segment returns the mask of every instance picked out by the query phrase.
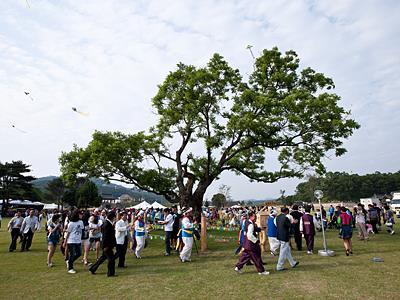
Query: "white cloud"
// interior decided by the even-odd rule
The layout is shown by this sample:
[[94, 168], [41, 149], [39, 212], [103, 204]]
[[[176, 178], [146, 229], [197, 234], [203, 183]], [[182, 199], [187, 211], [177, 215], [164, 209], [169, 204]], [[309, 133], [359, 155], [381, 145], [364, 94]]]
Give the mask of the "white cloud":
[[[342, 105], [353, 111], [353, 115], [363, 126], [346, 144], [349, 151], [345, 156], [327, 161], [328, 169], [362, 173], [377, 171], [397, 171], [400, 162], [396, 149], [400, 147], [398, 136], [400, 105], [399, 99], [400, 81], [398, 77], [400, 45], [400, 5], [398, 1], [338, 1], [134, 1], [127, 0], [113, 1], [32, 1], [29, 9], [23, 0], [0, 1], [0, 138], [7, 143], [0, 148], [0, 160], [21, 159], [31, 164], [36, 176], [59, 173], [57, 159], [61, 152], [71, 149], [73, 142], [84, 147], [95, 129], [130, 132], [147, 129], [156, 119], [149, 101], [165, 77], [179, 61], [203, 66], [214, 52], [219, 52], [245, 75], [251, 71], [251, 58], [244, 46], [251, 44], [255, 53], [276, 45], [283, 51], [293, 49], [297, 51], [304, 66], [310, 66], [334, 78], [337, 88], [336, 92], [342, 96]], [[286, 180], [272, 185], [248, 184], [246, 179], [225, 174], [209, 193], [213, 193], [221, 182], [231, 186], [234, 198], [260, 198], [278, 194], [281, 188], [291, 193], [298, 181]], [[90, 113], [87, 118], [73, 112], [71, 106]], [[27, 131], [24, 135], [13, 129], [10, 124]], [[28, 90], [34, 98], [33, 102], [23, 94]]]

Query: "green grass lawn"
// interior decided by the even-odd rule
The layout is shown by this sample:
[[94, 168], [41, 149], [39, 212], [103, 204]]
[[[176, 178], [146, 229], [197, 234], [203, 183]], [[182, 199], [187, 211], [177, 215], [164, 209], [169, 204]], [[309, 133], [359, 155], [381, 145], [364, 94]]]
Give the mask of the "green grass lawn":
[[[400, 234], [391, 236], [384, 231], [377, 235], [371, 236], [370, 242], [362, 242], [353, 237], [354, 256], [345, 257], [342, 242], [335, 231], [328, 232], [328, 248], [337, 252], [335, 257], [308, 256], [304, 252], [292, 251], [293, 256], [301, 263], [298, 268], [280, 272], [274, 271], [278, 259], [265, 253], [262, 257], [267, 264], [266, 269], [272, 273], [268, 276], [258, 276], [254, 266], [245, 266], [243, 275], [236, 274], [233, 269], [238, 258], [233, 255], [236, 243], [208, 240], [209, 252], [198, 255], [193, 250], [192, 263], [181, 263], [176, 255], [163, 257], [163, 241], [159, 239], [151, 240], [148, 248], [143, 251], [143, 260], [136, 260], [133, 254], [127, 254], [127, 269], [117, 269], [118, 278], [106, 278], [106, 262], [101, 266], [96, 275], [91, 275], [79, 259], [75, 267], [77, 274], [68, 274], [61, 253], [57, 250], [54, 261], [55, 267], [49, 269], [46, 265], [47, 252], [44, 232], [36, 233], [30, 252], [18, 252], [9, 253], [10, 234], [5, 229], [7, 220], [3, 220], [0, 236], [0, 299], [152, 299], [347, 299], [399, 299], [397, 284], [400, 278]], [[321, 233], [317, 234], [316, 249], [322, 249]], [[380, 263], [371, 262], [372, 257], [381, 257], [385, 261]], [[223, 236], [236, 236], [236, 232], [222, 232]], [[95, 253], [91, 252], [92, 261]], [[400, 225], [395, 229], [400, 230]]]

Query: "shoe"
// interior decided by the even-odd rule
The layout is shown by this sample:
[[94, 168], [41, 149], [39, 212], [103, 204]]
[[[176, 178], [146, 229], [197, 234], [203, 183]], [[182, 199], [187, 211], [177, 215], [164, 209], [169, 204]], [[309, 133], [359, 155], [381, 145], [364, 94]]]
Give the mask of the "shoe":
[[299, 264], [298, 260], [292, 267], [293, 268], [297, 267]]
[[309, 255], [312, 255], [314, 253], [311, 251], [307, 251], [308, 256]]
[[50, 268], [53, 267], [53, 263], [50, 263], [46, 265]]
[[391, 235], [395, 234], [395, 231], [393, 231], [389, 234]]
[[70, 274], [74, 274], [77, 272], [73, 269], [71, 269], [67, 272]]
[[276, 256], [276, 253], [272, 251], [270, 252], [271, 256]]
[[287, 269], [288, 268], [284, 268], [280, 269], [276, 269], [276, 271], [280, 272], [281, 271], [286, 271]]
[[96, 275], [95, 271], [91, 269], [89, 269], [89, 271], [92, 275]]
[[[242, 270], [237, 267], [236, 266], [234, 270], [239, 274], [242, 274]], [[260, 272], [259, 274], [261, 274]]]
[[349, 250], [346, 250], [346, 256], [349, 256]]
[[351, 249], [349, 252], [352, 256], [353, 252]]
[[165, 253], [164, 256], [170, 256], [170, 254], [169, 253]]
[[267, 271], [263, 271], [265, 272], [260, 272], [257, 274], [262, 275], [267, 275], [271, 274]]

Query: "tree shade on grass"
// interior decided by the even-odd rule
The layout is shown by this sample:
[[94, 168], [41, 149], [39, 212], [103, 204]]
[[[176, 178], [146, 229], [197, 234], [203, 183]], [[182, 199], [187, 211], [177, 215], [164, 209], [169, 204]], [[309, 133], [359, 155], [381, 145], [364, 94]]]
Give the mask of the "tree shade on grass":
[[[136, 260], [133, 255], [127, 254], [127, 269], [117, 269], [118, 278], [106, 278], [106, 266], [101, 266], [96, 275], [91, 275], [83, 264], [77, 261], [76, 265], [77, 275], [68, 274], [59, 250], [55, 253], [54, 268], [46, 267], [46, 248], [44, 231], [35, 235], [31, 252], [8, 252], [10, 238], [3, 226], [0, 232], [0, 299], [127, 299], [291, 299], [396, 299], [398, 295], [396, 284], [400, 278], [398, 267], [400, 263], [400, 238], [395, 235], [391, 236], [382, 231], [379, 235], [372, 235], [370, 242], [362, 242], [354, 238], [354, 256], [345, 257], [342, 242], [335, 231], [328, 231], [328, 244], [330, 249], [336, 251], [336, 256], [330, 258], [306, 255], [305, 252], [292, 251], [293, 255], [300, 263], [298, 268], [282, 272], [274, 271], [277, 259], [263, 253], [266, 270], [272, 272], [270, 276], [258, 276], [254, 266], [245, 266], [243, 275], [239, 275], [233, 270], [238, 258], [232, 255], [237, 244], [210, 240], [208, 244], [210, 251], [204, 254], [197, 255], [194, 248], [191, 263], [180, 263], [177, 255], [163, 257], [163, 240], [151, 240], [148, 247], [143, 251], [143, 260]], [[322, 249], [321, 233], [317, 234], [316, 249]], [[385, 262], [375, 263], [370, 260], [374, 257], [382, 257]], [[212, 232], [210, 233], [235, 236], [236, 232]], [[93, 259], [95, 253], [91, 252], [89, 257]], [[395, 230], [400, 230], [400, 226], [396, 226]], [[164, 234], [160, 231], [156, 234]]]

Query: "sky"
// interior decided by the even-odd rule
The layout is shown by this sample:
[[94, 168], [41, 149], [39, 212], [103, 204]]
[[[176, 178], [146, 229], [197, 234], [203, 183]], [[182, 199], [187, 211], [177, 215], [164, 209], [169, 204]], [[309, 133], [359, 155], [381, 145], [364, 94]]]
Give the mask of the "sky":
[[[151, 105], [151, 99], [169, 72], [174, 70], [179, 62], [203, 67], [215, 52], [219, 53], [245, 76], [252, 70], [252, 59], [246, 47], [250, 44], [256, 57], [264, 49], [276, 46], [283, 52], [292, 49], [298, 53], [302, 66], [312, 68], [334, 79], [336, 86], [335, 92], [343, 98], [339, 104], [351, 112], [353, 118], [362, 126], [344, 144], [348, 151], [344, 156], [326, 160], [327, 170], [363, 174], [375, 172], [395, 172], [400, 170], [400, 100], [400, 1], [354, 1], [350, 0], [290, 1], [193, 1], [75, 0], [1, 0], [0, 5], [0, 161], [21, 160], [30, 165], [36, 177], [60, 174], [58, 159], [62, 151], [70, 151], [74, 143], [81, 147], [87, 146], [94, 130], [131, 133], [147, 129], [156, 123], [157, 118]], [[279, 197], [280, 189], [291, 195], [300, 181], [296, 179], [285, 179], [272, 184], [250, 183], [246, 178], [224, 173], [209, 189], [206, 196], [210, 199], [222, 183], [230, 187], [233, 200]], [[71, 110], [72, 106], [90, 115], [83, 116]]]

